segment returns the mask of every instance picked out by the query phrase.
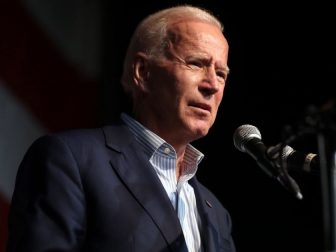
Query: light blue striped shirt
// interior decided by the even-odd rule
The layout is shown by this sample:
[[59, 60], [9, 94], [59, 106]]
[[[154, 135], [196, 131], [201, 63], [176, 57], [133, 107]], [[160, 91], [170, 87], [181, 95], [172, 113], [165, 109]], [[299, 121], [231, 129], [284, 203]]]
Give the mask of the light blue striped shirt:
[[186, 148], [182, 165], [182, 171], [178, 182], [176, 176], [176, 163], [177, 157], [174, 148], [157, 135], [126, 114], [122, 113], [121, 118], [129, 128], [143, 148], [144, 152], [157, 174], [167, 194], [177, 213], [183, 232], [189, 252], [197, 252], [201, 251], [201, 241], [198, 223], [199, 216], [197, 211], [196, 200], [193, 188], [188, 184], [188, 180], [192, 178], [196, 173], [198, 165], [205, 155], [189, 144]]

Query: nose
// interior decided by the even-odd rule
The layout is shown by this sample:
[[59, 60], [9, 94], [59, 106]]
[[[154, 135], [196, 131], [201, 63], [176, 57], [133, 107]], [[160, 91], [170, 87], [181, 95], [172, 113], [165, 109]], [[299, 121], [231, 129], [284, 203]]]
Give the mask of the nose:
[[219, 91], [219, 85], [220, 85], [217, 78], [216, 70], [212, 67], [208, 67], [204, 72], [204, 76], [202, 81], [199, 87], [200, 92], [204, 95], [207, 96], [212, 95]]

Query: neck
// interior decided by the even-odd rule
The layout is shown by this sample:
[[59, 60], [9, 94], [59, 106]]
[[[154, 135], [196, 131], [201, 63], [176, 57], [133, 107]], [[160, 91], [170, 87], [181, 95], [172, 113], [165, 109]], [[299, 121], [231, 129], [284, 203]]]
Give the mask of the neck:
[[176, 175], [177, 181], [178, 181], [182, 173], [182, 166], [183, 168], [182, 163], [183, 165], [184, 151], [183, 154], [179, 156], [179, 155], [177, 156], [176, 165]]

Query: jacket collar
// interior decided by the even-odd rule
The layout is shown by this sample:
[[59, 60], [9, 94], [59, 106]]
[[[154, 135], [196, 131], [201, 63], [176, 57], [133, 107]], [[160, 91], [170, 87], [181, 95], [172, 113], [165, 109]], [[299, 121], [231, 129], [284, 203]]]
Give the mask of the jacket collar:
[[[144, 156], [139, 153], [140, 146], [132, 134], [121, 119], [116, 124], [110, 125], [103, 128], [107, 147], [119, 154], [113, 156], [110, 161], [112, 167], [118, 174], [133, 195], [149, 214], [168, 243], [172, 251], [187, 251], [181, 227], [178, 218], [172, 205], [159, 179], [154, 170]], [[201, 219], [201, 229], [202, 245], [205, 252], [213, 252], [218, 251], [219, 241], [218, 222], [214, 219], [216, 215], [213, 202], [205, 196], [204, 190], [195, 176], [189, 182], [194, 189], [196, 197], [198, 212]]]
[[151, 217], [166, 240], [172, 251], [184, 251], [186, 248], [182, 230], [177, 216], [173, 207], [159, 179], [154, 170], [149, 164], [148, 160], [139, 152], [139, 145], [125, 124], [120, 119], [116, 124], [110, 125], [103, 128], [107, 147], [118, 154], [113, 156], [110, 161], [112, 167], [136, 199], [144, 208]]

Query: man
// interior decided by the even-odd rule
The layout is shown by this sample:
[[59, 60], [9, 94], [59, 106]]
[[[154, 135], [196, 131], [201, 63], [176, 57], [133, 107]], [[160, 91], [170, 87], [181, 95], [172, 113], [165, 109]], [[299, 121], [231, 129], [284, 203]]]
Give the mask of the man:
[[180, 6], [163, 10], [147, 17], [137, 28], [131, 40], [125, 59], [122, 84], [132, 98], [133, 110], [131, 114], [122, 113], [120, 121], [99, 129], [74, 130], [42, 137], [34, 143], [27, 153], [19, 169], [10, 212], [8, 252], [19, 251], [75, 251], [114, 252], [139, 251], [143, 252], [190, 251], [234, 252], [235, 248], [231, 234], [231, 220], [229, 214], [214, 195], [196, 180], [195, 173], [203, 155], [189, 143], [206, 135], [213, 124], [221, 101], [228, 73], [228, 43], [223, 35], [221, 23], [206, 11], [190, 6]]

